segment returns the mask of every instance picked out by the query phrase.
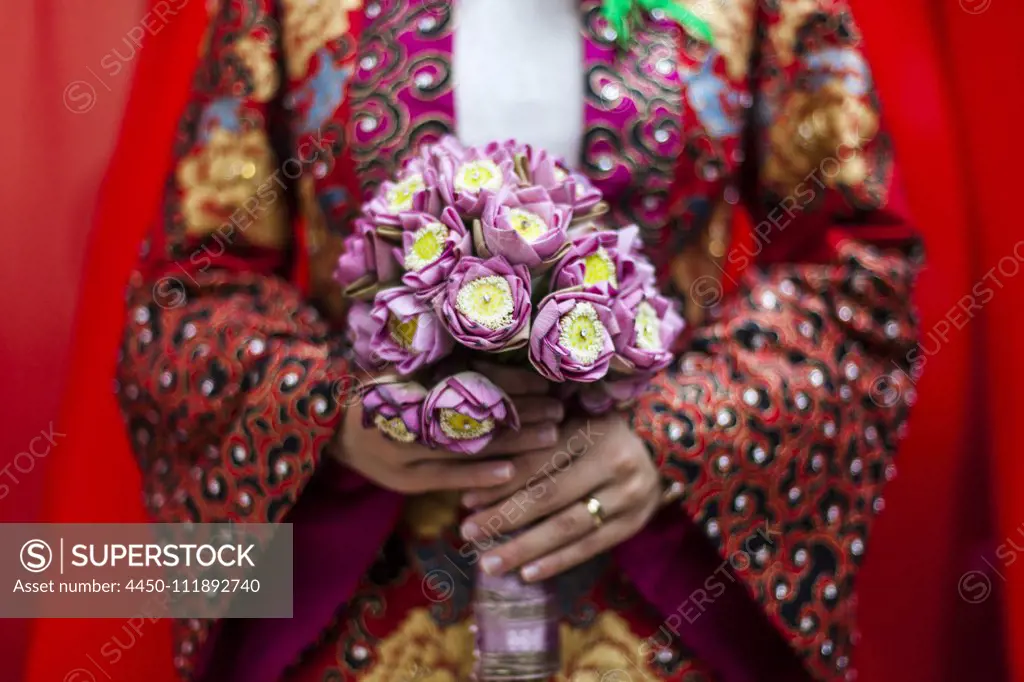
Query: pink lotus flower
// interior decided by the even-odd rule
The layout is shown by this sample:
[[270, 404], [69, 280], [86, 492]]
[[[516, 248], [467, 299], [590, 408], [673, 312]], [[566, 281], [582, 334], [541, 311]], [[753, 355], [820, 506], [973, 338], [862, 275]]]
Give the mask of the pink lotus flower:
[[653, 267], [640, 253], [639, 229], [634, 225], [618, 231], [603, 231], [584, 233], [574, 238], [570, 250], [552, 272], [551, 289], [556, 290], [578, 287], [607, 296], [614, 296], [620, 292], [627, 291], [637, 286], [652, 286], [655, 280]]
[[429, 445], [467, 454], [478, 454], [502, 428], [519, 429], [519, 418], [509, 397], [486, 377], [474, 372], [463, 372], [445, 379], [431, 390], [425, 399], [422, 416], [424, 441]]
[[464, 148], [453, 137], [444, 138], [435, 148], [437, 156], [437, 171], [436, 178], [430, 173], [427, 177], [428, 182], [437, 184], [444, 205], [452, 206], [464, 217], [477, 218], [481, 216], [488, 199], [506, 187], [517, 187], [520, 181], [515, 172], [515, 161], [508, 148], [496, 143], [483, 148]]
[[381, 327], [376, 320], [371, 317], [371, 305], [361, 301], [357, 301], [352, 304], [347, 313], [346, 336], [351, 346], [355, 361], [359, 368], [365, 371], [374, 371], [382, 368], [387, 364], [371, 350], [372, 339]]
[[531, 290], [529, 270], [523, 265], [512, 266], [504, 258], [495, 257], [485, 260], [474, 257], [463, 257], [453, 270], [445, 289], [436, 300], [437, 313], [454, 339], [467, 347], [478, 350], [492, 352], [520, 347], [526, 343], [531, 312]]
[[673, 347], [676, 340], [685, 327], [685, 323], [678, 311], [678, 303], [660, 295], [651, 287], [637, 287], [618, 298], [612, 305], [618, 319], [625, 322], [614, 339], [617, 354], [616, 369], [627, 374], [635, 371], [654, 373], [669, 365], [673, 359]]
[[372, 425], [377, 427], [383, 434], [395, 441], [406, 443], [416, 442], [420, 438], [422, 409], [427, 393], [426, 389], [418, 383], [406, 382], [404, 383], [380, 383], [372, 385], [365, 393], [362, 400], [363, 412], [363, 426], [368, 428]]
[[527, 147], [527, 166], [532, 183], [547, 190], [553, 202], [570, 207], [576, 217], [586, 216], [592, 212], [602, 199], [602, 192], [594, 187], [586, 177], [578, 173], [573, 173], [568, 170], [568, 166], [563, 160], [544, 151]]
[[395, 256], [406, 271], [401, 281], [423, 300], [430, 300], [438, 292], [463, 255], [472, 255], [471, 236], [454, 208], [446, 207], [439, 218], [423, 213], [406, 213], [401, 216], [402, 238], [402, 248], [394, 250]]
[[553, 292], [540, 303], [529, 341], [529, 360], [540, 374], [551, 381], [595, 382], [606, 375], [615, 350], [612, 338], [620, 332], [621, 322], [606, 304], [606, 297], [596, 293], [570, 290]]
[[438, 216], [442, 208], [441, 201], [436, 183], [436, 171], [430, 155], [422, 155], [413, 159], [399, 175], [394, 182], [385, 181], [363, 208], [363, 214], [374, 226], [397, 227], [401, 222], [401, 214], [409, 212], [423, 212]]
[[493, 255], [501, 256], [513, 264], [522, 264], [532, 268], [561, 256], [568, 247], [566, 231], [572, 218], [571, 210], [564, 207], [558, 207], [542, 187], [533, 186], [519, 190], [504, 189], [487, 202], [480, 224], [478, 251], [487, 250], [480, 256]]
[[372, 225], [364, 220], [357, 220], [354, 233], [344, 239], [344, 250], [339, 259], [333, 278], [343, 286], [346, 295], [357, 297], [361, 291], [365, 291], [378, 282], [387, 282], [397, 275], [397, 264], [392, 255], [392, 249], [377, 236]]
[[395, 287], [378, 292], [370, 316], [379, 327], [370, 344], [371, 352], [383, 360], [393, 364], [396, 370], [403, 375], [409, 375], [421, 368], [431, 364], [450, 353], [454, 346], [453, 341], [428, 305], [417, 298], [412, 290], [404, 287]]

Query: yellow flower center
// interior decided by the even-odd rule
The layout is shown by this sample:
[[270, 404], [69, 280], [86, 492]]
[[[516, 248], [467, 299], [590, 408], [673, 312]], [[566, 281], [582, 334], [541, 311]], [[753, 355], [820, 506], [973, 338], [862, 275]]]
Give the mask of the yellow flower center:
[[405, 267], [409, 270], [418, 271], [434, 262], [442, 255], [449, 232], [447, 228], [440, 223], [435, 222], [427, 225], [416, 231], [413, 236], [413, 242], [405, 254]]
[[617, 281], [615, 264], [602, 246], [597, 252], [584, 258], [584, 285], [590, 286], [606, 282], [612, 286], [617, 288]]
[[509, 283], [502, 276], [492, 275], [476, 279], [464, 284], [459, 290], [456, 299], [456, 308], [465, 316], [475, 323], [492, 330], [501, 329], [513, 324], [514, 301]]
[[650, 351], [659, 351], [663, 350], [660, 332], [661, 322], [652, 306], [644, 300], [638, 307], [634, 327], [636, 335], [636, 344], [639, 349]]
[[450, 438], [458, 440], [467, 440], [477, 438], [487, 434], [494, 430], [495, 426], [494, 419], [488, 418], [480, 421], [448, 408], [441, 408], [440, 413], [440, 426], [443, 432]]
[[407, 320], [403, 321], [391, 314], [388, 320], [388, 329], [393, 340], [403, 348], [410, 349], [418, 327], [418, 318], [414, 316]]
[[561, 318], [559, 322], [559, 344], [568, 351], [573, 359], [581, 365], [590, 365], [594, 363], [602, 352], [607, 331], [601, 322], [593, 305], [587, 302], [580, 302], [574, 306], [572, 310]]
[[387, 418], [379, 414], [375, 416], [374, 423], [380, 431], [397, 441], [405, 443], [410, 443], [416, 440], [416, 436], [408, 430], [403, 420], [399, 417]]
[[501, 188], [502, 180], [500, 168], [493, 162], [489, 160], [481, 160], [468, 163], [460, 167], [455, 180], [455, 189], [461, 192], [477, 192], [483, 189], [495, 191]]
[[548, 227], [540, 216], [534, 213], [521, 209], [514, 208], [509, 210], [508, 218], [510, 223], [515, 231], [524, 238], [526, 242], [531, 243], [543, 236], [547, 231]]
[[415, 174], [398, 183], [387, 191], [387, 199], [391, 210], [396, 213], [413, 209], [413, 200], [417, 192], [426, 188], [421, 174]]

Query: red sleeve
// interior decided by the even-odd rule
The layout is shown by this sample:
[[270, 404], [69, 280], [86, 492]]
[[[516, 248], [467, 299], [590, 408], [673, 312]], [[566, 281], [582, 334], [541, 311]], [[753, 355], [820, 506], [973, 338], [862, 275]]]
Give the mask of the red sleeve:
[[247, 3], [224, 3], [211, 22], [189, 104], [180, 123], [163, 202], [130, 283], [127, 322], [119, 364], [118, 394], [144, 481], [148, 509], [158, 520], [277, 522], [291, 509], [341, 424], [350, 380], [348, 367], [319, 313], [293, 283], [291, 263], [297, 248], [294, 225], [299, 216], [320, 229], [334, 218], [345, 189], [336, 181], [340, 147], [339, 112], [354, 50], [347, 4], [260, 0]]
[[751, 154], [746, 199], [756, 223], [754, 247], [727, 256], [751, 261], [735, 289], [697, 329], [676, 367], [656, 380], [634, 409], [635, 430], [648, 444], [663, 474], [680, 492], [677, 502], [725, 558], [743, 551], [752, 559], [736, 571], [749, 593], [817, 680], [843, 679], [848, 672], [855, 631], [856, 580], [874, 515], [883, 509], [882, 485], [894, 474], [893, 457], [902, 438], [914, 389], [909, 368], [918, 328], [910, 297], [917, 269], [913, 233], [897, 190], [891, 152], [849, 9], [844, 1], [762, 2], [757, 61], [756, 153]]

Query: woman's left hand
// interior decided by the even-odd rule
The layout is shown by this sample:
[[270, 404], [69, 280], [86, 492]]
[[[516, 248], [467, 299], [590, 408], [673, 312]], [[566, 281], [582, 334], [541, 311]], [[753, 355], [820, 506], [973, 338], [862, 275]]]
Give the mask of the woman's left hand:
[[[606, 551], [635, 535], [645, 526], [658, 507], [661, 498], [660, 477], [643, 442], [630, 430], [626, 416], [615, 412], [609, 416], [567, 422], [560, 431], [560, 445], [553, 449], [531, 453], [515, 458], [517, 476], [509, 483], [492, 489], [468, 491], [462, 500], [466, 506], [477, 509], [462, 525], [463, 537], [490, 549], [481, 558], [483, 571], [496, 576], [519, 568], [524, 581], [538, 581], [560, 573]], [[528, 526], [533, 526], [507, 543], [491, 548], [485, 541]]]

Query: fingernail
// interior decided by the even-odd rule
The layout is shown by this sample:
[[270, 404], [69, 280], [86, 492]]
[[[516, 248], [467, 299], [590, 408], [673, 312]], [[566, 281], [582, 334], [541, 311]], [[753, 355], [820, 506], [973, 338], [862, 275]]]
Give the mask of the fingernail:
[[554, 445], [557, 441], [558, 434], [556, 428], [551, 425], [546, 426], [542, 435], [542, 441], [547, 445]]
[[463, 496], [462, 501], [463, 506], [470, 509], [474, 508], [477, 506], [479, 498], [476, 494], [472, 493], [468, 493]]
[[480, 529], [475, 523], [468, 521], [461, 526], [461, 534], [464, 539], [468, 541], [473, 540], [479, 533]]
[[564, 417], [564, 406], [560, 403], [556, 403], [554, 407], [549, 411], [549, 416], [553, 421], [557, 422], [561, 422]]
[[482, 560], [481, 564], [484, 571], [486, 573], [493, 576], [499, 574], [502, 566], [502, 561], [500, 557], [491, 555], [493, 556], [485, 556]]
[[497, 465], [492, 469], [492, 473], [495, 478], [501, 481], [510, 481], [514, 474], [514, 466], [509, 463], [503, 463], [498, 465]]
[[524, 581], [530, 581], [534, 580], [539, 576], [540, 572], [539, 566], [531, 564], [525, 567], [521, 571], [521, 576]]

